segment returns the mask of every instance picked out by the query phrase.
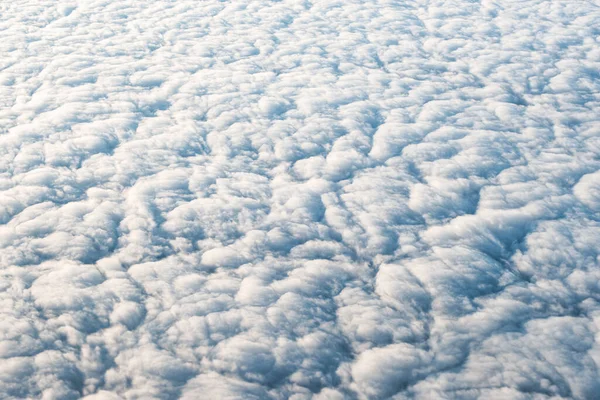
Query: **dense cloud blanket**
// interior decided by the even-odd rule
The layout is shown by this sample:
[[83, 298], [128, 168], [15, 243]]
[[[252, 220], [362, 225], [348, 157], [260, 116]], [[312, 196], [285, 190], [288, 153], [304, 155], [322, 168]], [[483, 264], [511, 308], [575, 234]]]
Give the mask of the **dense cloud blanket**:
[[600, 399], [600, 1], [596, 0], [152, 0], [0, 0], [0, 398], [87, 399]]

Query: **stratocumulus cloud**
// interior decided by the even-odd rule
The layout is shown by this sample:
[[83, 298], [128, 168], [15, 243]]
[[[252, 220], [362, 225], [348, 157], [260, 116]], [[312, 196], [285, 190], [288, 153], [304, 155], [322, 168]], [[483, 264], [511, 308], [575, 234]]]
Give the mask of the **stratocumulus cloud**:
[[167, 1], [29, 0], [0, 3], [0, 398], [101, 399], [598, 399], [600, 394], [600, 6], [596, 0], [406, 0]]

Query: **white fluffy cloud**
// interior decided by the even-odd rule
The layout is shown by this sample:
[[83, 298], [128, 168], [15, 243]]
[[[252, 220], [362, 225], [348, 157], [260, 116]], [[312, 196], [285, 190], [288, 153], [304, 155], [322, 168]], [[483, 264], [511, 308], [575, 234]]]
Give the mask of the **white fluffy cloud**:
[[387, 399], [594, 399], [600, 392], [600, 45], [600, 10], [594, 1], [341, 0], [223, 1], [52, 1], [32, 0], [0, 4], [0, 397], [58, 399]]

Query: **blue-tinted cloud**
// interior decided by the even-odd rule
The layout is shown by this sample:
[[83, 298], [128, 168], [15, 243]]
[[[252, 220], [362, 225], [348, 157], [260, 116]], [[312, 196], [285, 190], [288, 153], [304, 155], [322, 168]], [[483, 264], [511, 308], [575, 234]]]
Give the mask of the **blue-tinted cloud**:
[[30, 1], [0, 4], [0, 397], [58, 399], [388, 399], [595, 399], [600, 391], [600, 85], [599, 8], [591, 1], [344, 0], [340, 1]]

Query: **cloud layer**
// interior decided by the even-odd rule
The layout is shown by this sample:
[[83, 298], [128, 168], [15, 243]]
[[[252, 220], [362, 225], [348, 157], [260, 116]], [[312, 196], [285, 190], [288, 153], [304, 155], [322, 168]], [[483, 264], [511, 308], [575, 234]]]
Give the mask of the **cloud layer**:
[[2, 398], [84, 399], [480, 399], [594, 399], [600, 392], [600, 7], [596, 0], [495, 0], [191, 1], [29, 1], [0, 4], [0, 393]]

